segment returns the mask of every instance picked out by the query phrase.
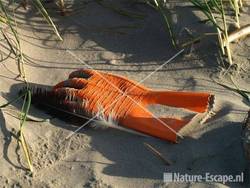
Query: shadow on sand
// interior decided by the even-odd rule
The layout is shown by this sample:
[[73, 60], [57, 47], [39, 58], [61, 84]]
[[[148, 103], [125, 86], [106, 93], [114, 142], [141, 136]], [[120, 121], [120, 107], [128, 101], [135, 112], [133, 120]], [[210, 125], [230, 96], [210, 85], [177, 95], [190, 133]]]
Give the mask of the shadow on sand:
[[[129, 66], [131, 63], [134, 66], [149, 66], [158, 62], [159, 65], [163, 63], [176, 53], [171, 43], [168, 33], [166, 32], [163, 19], [160, 14], [150, 7], [140, 4], [125, 3], [121, 0], [114, 3], [116, 7], [121, 7], [127, 10], [145, 15], [144, 19], [134, 19], [115, 13], [111, 10], [99, 5], [95, 1], [87, 3], [76, 1], [71, 6], [72, 10], [84, 6], [84, 9], [63, 17], [54, 11], [49, 11], [51, 16], [55, 19], [61, 34], [64, 36], [64, 41], [58, 43], [50, 27], [46, 24], [40, 25], [45, 21], [32, 19], [38, 14], [36, 10], [30, 9], [26, 12], [21, 12], [16, 16], [21, 22], [20, 24], [24, 30], [32, 24], [32, 30], [34, 34], [33, 39], [41, 42], [41, 46], [26, 39], [26, 42], [30, 43], [34, 46], [38, 46], [41, 48], [56, 49], [64, 51], [69, 50], [78, 54], [80, 58], [82, 54], [91, 52], [100, 53], [107, 51], [125, 55], [122, 59], [125, 64], [112, 67], [112, 71], [118, 71], [124, 66]], [[200, 19], [193, 13], [193, 9], [177, 5], [171, 10], [173, 15], [175, 15], [174, 31], [177, 39], [183, 42], [187, 39], [185, 35], [184, 28], [190, 28], [196, 36], [200, 33], [213, 31], [213, 27], [203, 24], [199, 24]], [[194, 46], [195, 52], [200, 59], [204, 59], [205, 64], [193, 66], [193, 69], [213, 68], [217, 66], [216, 60], [217, 48], [210, 38], [202, 40], [200, 44]], [[31, 56], [27, 62], [31, 66], [43, 68], [61, 68], [76, 69], [82, 64], [78, 62], [74, 68], [67, 66], [67, 62], [45, 62], [44, 59], [36, 59]], [[104, 66], [101, 68], [97, 66], [103, 63], [98, 56], [85, 60], [83, 55], [82, 59], [98, 70], [105, 70]], [[77, 44], [72, 46], [70, 40], [73, 40], [68, 35], [75, 35], [80, 36], [81, 40]], [[183, 61], [191, 62], [190, 61], [198, 60], [194, 57]], [[136, 71], [135, 67], [126, 71]], [[40, 38], [39, 33], [47, 38]], [[170, 69], [170, 71], [179, 70], [178, 69]], [[51, 4], [45, 5], [50, 8]], [[183, 60], [179, 59], [176, 64]], [[164, 67], [162, 71], [167, 71]]]
[[[137, 178], [144, 178], [157, 179], [161, 180], [164, 172], [178, 172], [182, 174], [186, 173], [191, 174], [204, 174], [208, 172], [212, 174], [229, 174], [236, 175], [244, 171], [246, 162], [244, 156], [241, 141], [241, 128], [240, 123], [221, 120], [222, 117], [216, 117], [203, 126], [212, 129], [198, 138], [186, 138], [181, 140], [179, 144], [173, 144], [157, 139], [150, 137], [142, 137], [119, 131], [110, 129], [105, 130], [88, 128], [81, 132], [91, 137], [91, 148], [99, 153], [105, 158], [112, 162], [112, 164], [106, 164], [102, 172], [107, 175], [120, 177]], [[144, 146], [145, 141], [158, 149], [163, 155], [173, 162], [172, 166], [167, 166]], [[6, 138], [4, 150], [5, 160], [11, 163], [7, 155], [8, 145], [10, 140], [11, 134], [3, 124], [2, 129], [1, 129]], [[67, 125], [56, 119], [52, 119], [51, 124], [59, 127], [63, 129], [75, 130], [75, 128]], [[29, 114], [37, 116], [44, 114], [33, 107]], [[217, 113], [221, 116], [225, 116], [225, 113], [230, 113], [230, 106], [229, 106]], [[12, 94], [20, 88], [20, 84], [12, 85], [11, 92]], [[84, 161], [79, 160], [74, 162], [85, 163], [93, 162], [97, 165], [104, 165], [94, 161]], [[1, 121], [4, 122], [3, 116], [1, 114]], [[15, 104], [18, 108], [18, 104]], [[220, 125], [219, 127], [214, 125]], [[244, 112], [236, 112], [240, 113]]]

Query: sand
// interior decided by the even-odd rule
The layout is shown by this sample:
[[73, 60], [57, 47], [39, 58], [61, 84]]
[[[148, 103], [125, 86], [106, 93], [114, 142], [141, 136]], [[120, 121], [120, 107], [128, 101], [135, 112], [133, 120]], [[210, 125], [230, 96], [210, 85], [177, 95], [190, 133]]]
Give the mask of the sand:
[[[194, 174], [203, 174], [207, 172], [214, 174], [239, 174], [245, 171], [247, 162], [244, 156], [241, 137], [241, 127], [250, 105], [239, 95], [220, 86], [215, 81], [229, 83], [228, 78], [223, 76], [225, 68], [217, 62], [218, 50], [215, 45], [216, 38], [211, 37], [203, 40], [169, 63], [165, 65], [142, 83], [146, 86], [157, 89], [199, 91], [206, 91], [214, 93], [216, 97], [214, 111], [217, 113], [204, 124], [197, 127], [189, 136], [181, 140], [179, 144], [173, 144], [151, 137], [143, 137], [111, 129], [84, 129], [65, 142], [65, 137], [77, 128], [54, 117], [48, 122], [27, 122], [24, 129], [24, 133], [30, 149], [34, 172], [32, 176], [25, 170], [27, 166], [22, 150], [18, 148], [15, 136], [19, 127], [19, 120], [15, 117], [21, 105], [21, 101], [15, 103], [0, 111], [0, 159], [0, 187], [128, 187], [224, 187], [229, 186], [245, 188], [245, 184], [237, 183], [224, 185], [219, 183], [175, 183], [163, 184], [163, 172], [174, 172]], [[53, 85], [62, 80], [66, 79], [70, 72], [79, 68], [91, 68], [121, 75], [137, 81], [141, 80], [164, 63], [177, 52], [172, 46], [168, 35], [165, 31], [160, 15], [150, 8], [142, 5], [132, 6], [125, 6], [123, 1], [118, 1], [124, 6], [133, 11], [140, 11], [145, 15], [145, 19], [132, 19], [117, 14], [93, 2], [85, 3], [79, 1], [69, 2], [73, 9], [81, 7], [79, 11], [65, 17], [61, 17], [52, 4], [47, 5], [64, 40], [59, 42], [51, 29], [36, 11], [29, 5], [27, 11], [20, 7], [17, 11], [17, 16], [22, 48], [29, 60], [24, 66], [28, 82], [46, 85]], [[180, 40], [185, 40], [187, 36], [183, 31], [184, 27], [189, 28], [195, 36], [204, 31], [213, 31], [211, 26], [199, 24], [202, 14], [197, 11], [193, 12], [180, 3], [171, 3], [175, 25], [175, 32]], [[17, 96], [18, 89], [16, 85], [21, 83], [20, 79], [16, 77], [18, 73], [16, 63], [11, 57], [0, 63], [0, 104], [3, 104]], [[234, 61], [244, 69], [233, 76], [240, 88], [249, 89], [249, 67], [250, 37], [233, 45]], [[169, 167], [144, 146], [144, 142], [151, 144], [167, 158], [173, 162]], [[33, 107], [30, 111], [30, 115], [41, 118], [50, 118], [51, 116]], [[243, 25], [249, 23], [250, 3], [245, 8], [241, 18]]]

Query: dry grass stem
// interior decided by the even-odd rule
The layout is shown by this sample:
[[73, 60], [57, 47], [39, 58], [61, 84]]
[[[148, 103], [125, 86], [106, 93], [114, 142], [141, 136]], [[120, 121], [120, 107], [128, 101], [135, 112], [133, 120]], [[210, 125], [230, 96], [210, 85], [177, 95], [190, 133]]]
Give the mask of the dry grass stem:
[[147, 143], [144, 143], [144, 144], [152, 153], [158, 157], [167, 165], [172, 165], [173, 163], [162, 155], [160, 152], [151, 145]]
[[[236, 30], [228, 35], [228, 41], [229, 43], [234, 42], [239, 39], [246, 37], [249, 35], [250, 35], [250, 24], [246, 25]], [[225, 47], [225, 42], [224, 45]]]

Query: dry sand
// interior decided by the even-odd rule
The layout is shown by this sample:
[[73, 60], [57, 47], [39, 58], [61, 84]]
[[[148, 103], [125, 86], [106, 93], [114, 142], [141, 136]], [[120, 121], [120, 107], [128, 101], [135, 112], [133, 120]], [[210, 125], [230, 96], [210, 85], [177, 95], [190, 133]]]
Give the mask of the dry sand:
[[[214, 80], [223, 80], [227, 83], [227, 78], [222, 78], [221, 73], [223, 69], [216, 61], [217, 51], [215, 44], [215, 38], [208, 38], [193, 46], [192, 50], [186, 52], [145, 80], [144, 85], [158, 89], [176, 90], [209, 91], [216, 95], [215, 111], [216, 115], [206, 123], [198, 127], [190, 136], [184, 139], [178, 144], [173, 144], [153, 138], [145, 138], [116, 130], [106, 129], [86, 129], [79, 132], [65, 143], [64, 138], [76, 128], [60, 120], [54, 118], [49, 122], [27, 122], [24, 131], [25, 136], [30, 147], [34, 172], [32, 177], [24, 169], [27, 165], [21, 149], [17, 147], [17, 143], [14, 136], [19, 128], [19, 121], [12, 110], [20, 109], [21, 101], [0, 111], [0, 154], [0, 187], [125, 187], [222, 187], [226, 186], [245, 187], [243, 184], [194, 183], [172, 184], [163, 184], [163, 172], [176, 172], [194, 174], [203, 174], [207, 172], [214, 174], [239, 174], [245, 170], [246, 164], [241, 143], [241, 127], [249, 107], [242, 97], [216, 84]], [[61, 17], [58, 13], [49, 11], [55, 19], [64, 40], [58, 43], [54, 34], [37, 12], [28, 6], [28, 10], [19, 7], [17, 17], [23, 50], [30, 60], [25, 65], [26, 76], [29, 82], [47, 85], [53, 85], [62, 80], [66, 79], [68, 74], [73, 70], [90, 66], [97, 70], [101, 70], [126, 76], [131, 79], [139, 81], [153, 71], [177, 52], [172, 48], [169, 38], [164, 29], [160, 15], [150, 8], [139, 5], [130, 10], [140, 11], [146, 16], [144, 20], [136, 20], [121, 16], [92, 2], [85, 5], [79, 0], [72, 3], [72, 9], [85, 7], [71, 16]], [[195, 35], [205, 31], [212, 31], [210, 26], [201, 25], [197, 21], [201, 19], [201, 13], [194, 12], [180, 4], [172, 4], [175, 23], [175, 31], [181, 40], [185, 39], [184, 27], [191, 29]], [[21, 82], [16, 78], [18, 71], [14, 60], [10, 58], [0, 64], [0, 86], [1, 90], [0, 105], [16, 97], [18, 89], [14, 86]], [[244, 68], [240, 76], [234, 77], [241, 88], [249, 89], [249, 67], [250, 37], [233, 46], [235, 62]], [[172, 166], [167, 166], [144, 146], [144, 142], [151, 144], [159, 150], [166, 157], [173, 162]], [[243, 25], [250, 21], [250, 4], [248, 3], [241, 18]], [[30, 114], [37, 117], [49, 118], [50, 116], [39, 110], [32, 108]], [[49, 8], [56, 9], [50, 3]]]

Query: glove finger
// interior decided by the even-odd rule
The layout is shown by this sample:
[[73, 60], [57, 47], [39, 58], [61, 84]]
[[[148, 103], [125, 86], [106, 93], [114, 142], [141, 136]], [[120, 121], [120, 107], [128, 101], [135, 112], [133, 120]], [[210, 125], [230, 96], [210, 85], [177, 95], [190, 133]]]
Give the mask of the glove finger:
[[60, 88], [65, 87], [77, 89], [83, 89], [86, 85], [88, 83], [87, 80], [86, 80], [82, 78], [71, 78], [73, 79], [69, 79], [61, 82], [57, 84], [53, 87], [54, 90]]
[[88, 79], [95, 74], [95, 71], [94, 70], [86, 69], [80, 69], [76, 71], [73, 71], [71, 74], [70, 72], [69, 79], [75, 78], [79, 78]]

